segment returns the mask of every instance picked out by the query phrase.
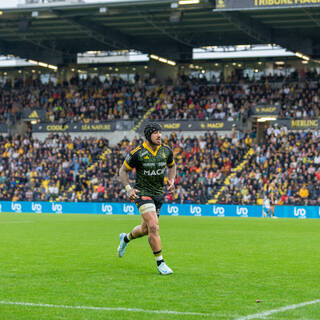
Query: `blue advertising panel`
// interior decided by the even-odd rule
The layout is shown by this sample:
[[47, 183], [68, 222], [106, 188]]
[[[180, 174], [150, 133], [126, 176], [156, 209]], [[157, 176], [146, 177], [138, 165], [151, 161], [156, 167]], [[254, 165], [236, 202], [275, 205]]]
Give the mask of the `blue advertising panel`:
[[[0, 204], [0, 212], [15, 213], [33, 213], [64, 214], [84, 214], [123, 215], [139, 215], [139, 211], [134, 203], [124, 203], [80, 202], [73, 203], [67, 202], [16, 202], [2, 201]], [[164, 203], [161, 209], [161, 215], [174, 216], [201, 216], [224, 217], [262, 217], [262, 206], [256, 205], [223, 205], [177, 204], [172, 204]], [[320, 218], [320, 206], [276, 206], [274, 212], [274, 217], [285, 218]]]
[[296, 218], [300, 219], [311, 218], [320, 218], [320, 206], [276, 206], [274, 211], [274, 215], [277, 217], [282, 218]]
[[262, 207], [258, 206], [226, 205], [209, 205], [187, 204], [163, 204], [161, 211], [161, 215], [186, 216], [207, 216], [230, 217], [262, 217]]

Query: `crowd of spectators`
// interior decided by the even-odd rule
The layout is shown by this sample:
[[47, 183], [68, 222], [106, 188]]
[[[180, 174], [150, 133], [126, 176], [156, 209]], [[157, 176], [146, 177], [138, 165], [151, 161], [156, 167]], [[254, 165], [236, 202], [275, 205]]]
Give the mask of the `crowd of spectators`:
[[196, 81], [185, 76], [180, 79], [174, 86], [168, 86], [164, 88], [155, 104], [155, 110], [152, 115], [157, 120], [170, 120], [174, 119], [178, 120], [197, 119], [204, 120], [245, 121], [250, 115], [251, 111], [251, 107], [262, 105], [276, 106], [280, 108], [279, 118], [318, 118], [320, 114], [320, 77], [315, 73], [306, 73], [304, 81], [298, 82], [298, 74], [294, 73], [287, 78], [276, 76], [263, 77], [258, 81], [252, 82], [247, 78], [241, 77], [231, 78], [231, 83], [226, 82], [212, 83], [203, 82]]
[[[273, 204], [315, 205], [320, 203], [320, 131], [306, 132], [288, 132], [286, 128], [270, 127], [266, 132], [264, 143], [256, 144], [252, 136], [233, 131], [227, 136], [220, 136], [215, 132], [207, 132], [198, 137], [184, 137], [181, 132], [173, 132], [164, 138], [164, 142], [172, 147], [177, 164], [176, 189], [173, 194], [165, 193], [165, 201], [177, 203], [206, 203], [220, 191], [217, 203], [234, 204], [261, 204], [262, 199], [267, 196]], [[127, 153], [143, 142], [142, 138], [136, 138], [131, 141], [125, 138], [114, 146], [110, 146], [107, 139], [90, 137], [86, 138], [72, 137], [67, 134], [52, 134], [42, 141], [33, 137], [29, 134], [24, 136], [0, 136], [0, 200], [19, 201], [91, 201], [114, 202], [128, 201], [126, 193], [119, 179], [119, 170]], [[132, 183], [135, 178], [131, 176]]]
[[285, 127], [280, 128], [276, 127], [271, 127], [267, 130], [263, 144], [256, 145], [256, 152], [251, 155], [248, 159], [248, 163], [241, 172], [237, 172], [230, 180], [230, 184], [226, 188], [221, 194], [219, 200], [220, 203], [245, 204], [261, 204], [261, 199], [268, 197], [271, 203], [275, 205], [320, 205], [320, 131], [304, 132], [306, 131], [294, 132], [288, 132]]
[[[175, 82], [169, 81], [162, 83], [156, 80], [135, 78], [135, 84], [119, 79], [100, 81], [99, 78], [85, 79], [74, 78], [56, 85], [29, 78], [24, 80], [18, 79], [0, 86], [0, 122], [6, 121], [23, 108], [40, 108], [46, 112], [46, 121], [62, 123], [69, 122], [97, 122], [119, 119], [140, 119], [150, 107], [155, 106], [155, 111], [150, 116], [155, 120], [244, 120], [250, 116], [250, 107], [257, 105], [271, 105], [280, 107], [280, 118], [320, 118], [320, 81], [317, 72], [301, 74], [294, 72], [286, 76], [265, 76], [257, 80], [252, 80], [240, 73], [235, 73], [228, 79], [196, 79], [183, 75]], [[295, 204], [312, 205], [320, 203], [320, 132], [290, 132], [285, 128], [270, 127], [267, 131], [263, 143], [257, 144], [252, 135], [231, 131], [228, 136], [219, 136], [214, 132], [197, 137], [184, 137], [181, 132], [174, 132], [163, 141], [172, 147], [177, 163], [176, 191], [173, 195], [166, 194], [165, 201], [179, 203], [206, 203], [218, 194], [216, 202], [230, 204], [257, 204], [267, 195], [273, 204]], [[110, 146], [108, 140], [103, 138], [72, 138], [67, 134], [50, 134], [43, 142], [29, 135], [0, 136], [0, 200], [23, 201], [127, 201], [126, 193], [118, 178], [118, 172], [126, 153], [143, 142], [139, 137], [131, 141], [124, 139], [115, 146]], [[238, 165], [242, 163], [246, 154], [247, 164], [239, 169]], [[250, 149], [255, 151], [248, 154]]]
[[[59, 135], [51, 133], [43, 142], [29, 135], [23, 136], [0, 136], [0, 152], [2, 156], [0, 160], [0, 200], [23, 201], [128, 201], [125, 191], [119, 179], [119, 170], [127, 153], [143, 141], [137, 138], [130, 142], [126, 138], [113, 147], [109, 146], [108, 140], [101, 138], [72, 138], [66, 134]], [[220, 137], [215, 133], [211, 134], [207, 133], [202, 137], [184, 138], [181, 133], [174, 133], [165, 138], [165, 142], [172, 146], [177, 164], [176, 191], [174, 195], [166, 194], [166, 201], [173, 201], [179, 203], [206, 203], [213, 192], [213, 185], [228, 175], [232, 167], [236, 165], [242, 158], [249, 146], [247, 138], [235, 139]]]
[[[110, 151], [107, 139], [86, 138], [82, 139], [78, 138], [71, 139], [69, 135], [63, 135], [51, 134], [48, 138], [43, 141], [33, 138], [29, 135], [23, 136], [0, 136], [0, 153], [1, 151], [0, 166], [1, 171], [0, 180], [0, 200], [23, 201], [93, 201], [100, 197], [104, 197], [105, 200], [114, 198], [106, 192], [116, 192], [110, 188], [101, 194], [97, 195], [93, 186], [109, 186], [115, 174], [115, 165], [118, 163], [103, 158], [102, 155]], [[115, 157], [116, 162], [119, 157]]]
[[44, 110], [46, 115], [45, 121], [62, 123], [67, 122], [73, 122], [94, 123], [119, 119], [140, 119], [148, 109], [155, 106], [155, 111], [151, 116], [156, 120], [200, 119], [209, 120], [222, 120], [229, 121], [245, 119], [249, 116], [251, 107], [257, 105], [271, 105], [280, 107], [280, 117], [287, 118], [314, 118], [320, 115], [320, 85], [319, 76], [316, 72], [300, 73], [294, 72], [285, 77], [280, 75], [264, 76], [254, 80], [238, 72], [226, 79], [222, 76], [218, 79], [194, 78], [184, 75], [180, 76], [176, 81], [166, 81], [162, 83], [154, 78], [141, 79], [137, 76], [134, 82], [125, 81], [120, 78], [108, 79], [101, 81], [98, 77], [82, 79], [75, 77], [68, 81], [53, 83], [43, 83], [38, 79], [28, 78], [24, 80], [18, 79], [4, 83], [0, 88], [0, 122], [7, 121], [11, 114], [18, 113], [22, 109], [35, 108]]

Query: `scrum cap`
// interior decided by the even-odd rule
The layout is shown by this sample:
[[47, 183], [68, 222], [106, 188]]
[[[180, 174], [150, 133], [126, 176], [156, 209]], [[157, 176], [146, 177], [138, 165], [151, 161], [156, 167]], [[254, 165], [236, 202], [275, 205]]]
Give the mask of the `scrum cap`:
[[161, 131], [162, 130], [161, 126], [158, 123], [152, 122], [148, 124], [147, 124], [145, 128], [144, 129], [144, 133], [145, 137], [149, 142], [151, 139], [152, 132], [153, 133], [157, 131]]

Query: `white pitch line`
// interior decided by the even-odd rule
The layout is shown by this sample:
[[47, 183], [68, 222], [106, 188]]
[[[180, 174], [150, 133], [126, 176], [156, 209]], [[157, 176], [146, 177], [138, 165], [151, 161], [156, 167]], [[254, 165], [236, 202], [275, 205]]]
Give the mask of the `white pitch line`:
[[150, 310], [135, 308], [113, 307], [104, 307], [82, 306], [59, 305], [49, 304], [36, 303], [26, 302], [3, 301], [0, 301], [0, 305], [15, 305], [20, 306], [43, 307], [52, 308], [75, 309], [87, 310], [108, 311], [119, 311], [130, 312], [143, 313], [162, 314], [166, 314], [192, 316], [198, 316], [213, 317], [215, 314], [206, 313], [188, 312], [184, 312], [165, 310]]
[[284, 312], [288, 310], [292, 310], [314, 304], [320, 303], [320, 299], [316, 299], [318, 300], [309, 301], [297, 304], [290, 305], [282, 307], [275, 309], [270, 310], [259, 313], [254, 314], [246, 316], [236, 319], [237, 320], [248, 320], [253, 319], [262, 318], [266, 317], [275, 313]]

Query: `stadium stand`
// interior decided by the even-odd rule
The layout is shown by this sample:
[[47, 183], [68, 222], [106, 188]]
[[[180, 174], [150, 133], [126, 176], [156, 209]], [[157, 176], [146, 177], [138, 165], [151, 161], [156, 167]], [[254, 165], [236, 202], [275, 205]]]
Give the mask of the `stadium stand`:
[[284, 128], [279, 129], [276, 125], [274, 128], [270, 127], [266, 134], [264, 145], [256, 145], [254, 153], [250, 156], [247, 165], [236, 173], [230, 180], [226, 186], [219, 199], [219, 203], [261, 204], [261, 200], [266, 194], [271, 200], [272, 204], [283, 205], [281, 204], [298, 205], [316, 205], [320, 203], [320, 189], [319, 185], [320, 177], [320, 131], [309, 131], [289, 132]]
[[169, 85], [156, 81], [150, 82], [148, 78], [133, 83], [119, 79], [100, 81], [98, 77], [82, 80], [76, 77], [55, 85], [52, 83], [44, 84], [38, 79], [28, 78], [24, 80], [18, 78], [13, 81], [5, 83], [0, 89], [2, 100], [0, 111], [0, 123], [8, 120], [10, 114], [17, 116], [14, 106], [18, 104], [30, 109], [37, 108], [46, 111], [46, 122], [64, 123], [69, 122], [95, 123], [117, 119], [140, 119], [151, 106], [155, 108], [150, 116], [156, 120], [181, 120], [194, 119], [207, 120], [246, 121], [250, 115], [250, 107], [257, 105], [271, 105], [280, 106], [279, 118], [318, 118], [320, 114], [320, 85], [318, 81], [319, 76], [316, 71], [307, 73], [294, 71], [286, 77], [277, 75], [271, 76], [263, 76], [258, 79], [251, 79], [238, 73], [225, 80], [221, 77], [219, 82], [193, 78], [183, 75], [175, 82]]
[[[68, 135], [50, 134], [43, 142], [28, 136], [1, 136], [0, 147], [2, 156], [1, 161], [0, 196], [2, 200], [22, 201], [26, 200], [33, 201], [37, 200], [48, 201], [127, 201], [125, 192], [118, 178], [118, 172], [125, 154], [142, 142], [142, 139], [134, 139], [130, 144], [128, 139], [124, 139], [117, 145], [110, 147], [108, 141], [103, 138], [72, 138]], [[167, 195], [167, 200], [182, 203], [194, 202], [199, 203], [206, 203], [215, 186], [231, 169], [241, 158], [247, 147], [243, 138], [234, 145], [230, 139], [219, 137], [215, 134], [205, 134], [205, 137], [197, 138], [183, 138], [174, 133], [165, 142], [172, 146], [177, 160], [178, 167], [177, 184], [179, 185], [176, 192], [173, 196]]]
[[[222, 188], [216, 202], [228, 204], [256, 204], [262, 201], [265, 194], [270, 196], [273, 204], [295, 204], [314, 205], [320, 202], [320, 131], [308, 132], [288, 132], [285, 128], [270, 127], [266, 134], [264, 146], [257, 145], [249, 135], [239, 135], [235, 137], [219, 136], [215, 133], [207, 133], [199, 137], [185, 137], [179, 133], [174, 132], [164, 140], [173, 149], [177, 163], [176, 191], [173, 195], [167, 194], [166, 201], [176, 203], [207, 203]], [[31, 134], [24, 136], [1, 136], [0, 141], [1, 163], [0, 194], [1, 200], [24, 201], [107, 201], [116, 202], [127, 201], [126, 193], [118, 178], [118, 171], [127, 152], [136, 147], [143, 140], [138, 138], [130, 142], [126, 138], [114, 146], [110, 146], [108, 140], [103, 138], [72, 138], [67, 134], [52, 134], [43, 141], [33, 138]]]
[[[260, 20], [254, 16], [254, 10], [243, 13], [254, 22], [240, 28], [235, 28], [239, 23], [231, 15], [213, 10], [219, 8], [214, 1], [204, 1], [207, 5], [193, 6], [184, 11], [183, 24], [176, 23], [175, 28], [182, 34], [198, 25], [196, 33], [189, 38], [194, 40], [182, 44], [180, 38], [163, 31], [168, 27], [163, 17], [172, 18], [172, 8], [166, 0], [142, 5], [139, 18], [142, 24], [138, 28], [130, 13], [135, 5], [126, 4], [127, 11], [120, 10], [116, 2], [110, 5], [117, 14], [113, 18], [117, 32], [106, 42], [104, 29], [111, 19], [105, 14], [92, 15], [91, 11], [76, 5], [68, 14], [50, 18], [51, 32], [59, 35], [48, 37], [49, 47], [34, 50], [34, 43], [26, 43], [24, 37], [14, 31], [4, 50], [22, 57], [32, 57], [29, 73], [17, 69], [10, 76], [0, 75], [0, 127], [10, 133], [0, 137], [1, 160], [0, 194], [1, 200], [88, 201], [128, 201], [118, 178], [118, 171], [126, 153], [142, 142], [141, 138], [131, 139], [148, 118], [157, 121], [171, 121], [190, 120], [207, 122], [216, 121], [236, 123], [237, 131], [219, 132], [202, 130], [200, 134], [187, 136], [179, 131], [171, 133], [165, 140], [173, 149], [177, 162], [176, 193], [166, 195], [166, 202], [183, 203], [197, 203], [260, 204], [265, 195], [270, 197], [273, 204], [319, 204], [319, 126], [313, 131], [289, 131], [283, 127], [270, 126], [263, 137], [256, 137], [258, 129], [251, 124], [254, 106], [275, 106], [279, 108], [278, 119], [313, 119], [318, 122], [320, 114], [320, 91], [317, 38], [320, 33], [316, 31], [319, 25], [305, 16], [305, 23], [280, 25], [292, 34], [292, 26], [307, 34], [307, 40], [297, 34], [297, 40], [282, 43], [281, 38], [260, 37], [265, 33], [277, 35], [278, 23], [289, 14], [302, 19], [299, 10], [285, 9]], [[106, 137], [87, 134], [84, 129], [81, 136], [43, 132], [41, 139], [29, 129], [20, 130], [13, 125], [21, 120], [24, 109], [44, 111], [42, 122], [53, 124], [96, 124], [118, 120], [134, 120], [132, 135], [112, 145]], [[275, 56], [261, 59], [245, 57], [240, 61], [236, 56], [231, 59], [226, 50], [222, 60], [194, 61], [192, 49], [213, 50], [212, 42], [219, 46], [234, 45], [234, 53], [239, 53], [238, 47], [250, 47], [250, 54], [255, 44], [261, 45], [262, 38], [273, 51], [277, 44], [291, 51], [292, 55], [285, 55], [279, 69]], [[117, 59], [122, 55], [129, 57], [128, 49], [148, 53], [149, 62], [143, 66], [139, 61], [140, 73], [130, 66], [130, 77], [125, 80], [119, 75], [129, 68], [106, 59], [93, 74], [84, 75], [80, 69], [91, 68], [89, 60], [82, 66], [76, 62], [78, 53], [98, 49], [90, 53], [99, 56], [105, 49], [112, 58], [114, 48], [119, 49]], [[48, 22], [44, 16], [37, 20], [39, 31], [27, 26], [35, 39], [48, 29]], [[148, 33], [151, 7], [155, 19], [161, 18], [153, 29], [152, 42]], [[50, 66], [55, 82], [41, 80], [42, 69]], [[74, 22], [81, 10], [82, 20], [90, 19], [76, 31], [81, 38], [75, 37]], [[10, 23], [21, 19], [20, 14], [30, 12], [27, 6], [11, 13]], [[231, 29], [227, 40], [220, 38], [226, 26]], [[62, 22], [64, 32], [55, 29], [57, 21]], [[103, 47], [89, 41], [93, 37]], [[210, 21], [204, 29], [203, 20]], [[259, 70], [251, 66], [260, 64]], [[251, 67], [252, 74], [245, 73]], [[314, 33], [309, 32], [311, 23]], [[120, 36], [123, 32], [131, 37]], [[97, 4], [91, 8], [101, 9]], [[304, 44], [313, 44], [311, 49]], [[1, 125], [7, 123], [12, 125], [7, 127]], [[137, 44], [135, 48], [127, 47]]]

